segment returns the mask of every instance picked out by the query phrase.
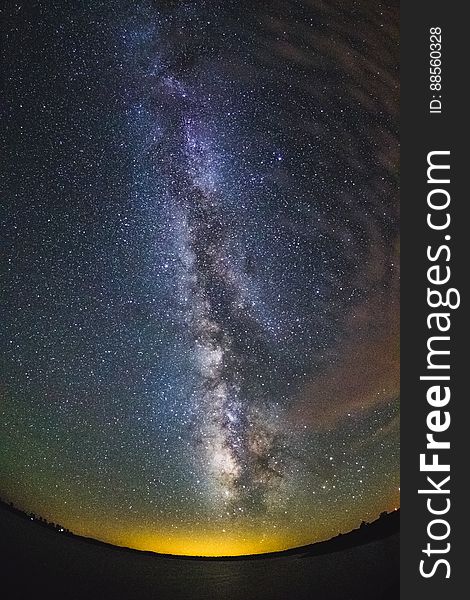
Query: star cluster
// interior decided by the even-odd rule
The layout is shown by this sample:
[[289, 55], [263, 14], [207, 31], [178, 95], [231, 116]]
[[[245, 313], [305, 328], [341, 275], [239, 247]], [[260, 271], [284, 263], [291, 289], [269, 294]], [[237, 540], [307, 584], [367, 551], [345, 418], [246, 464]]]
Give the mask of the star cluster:
[[317, 2], [163, 1], [111, 2], [8, 2], [2, 11], [3, 68], [2, 119], [2, 347], [0, 492], [7, 499], [80, 533], [133, 547], [183, 554], [235, 554], [275, 550], [327, 538], [398, 504], [398, 142], [397, 5], [363, 0]]

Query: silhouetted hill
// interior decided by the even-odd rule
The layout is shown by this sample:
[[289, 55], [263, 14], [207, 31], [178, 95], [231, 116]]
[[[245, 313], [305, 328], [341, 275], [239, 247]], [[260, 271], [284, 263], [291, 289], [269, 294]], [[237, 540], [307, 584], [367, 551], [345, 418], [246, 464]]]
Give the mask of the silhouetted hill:
[[327, 553], [335, 552], [369, 543], [378, 540], [383, 539], [391, 535], [399, 533], [400, 527], [400, 511], [399, 509], [389, 513], [384, 513], [375, 521], [371, 523], [363, 523], [360, 527], [345, 534], [340, 534], [328, 540], [295, 549], [296, 553], [300, 553], [304, 556], [316, 556]]
[[134, 552], [168, 558], [174, 558], [188, 560], [211, 560], [222, 561], [251, 560], [287, 556], [317, 556], [343, 550], [382, 539], [399, 532], [400, 524], [400, 509], [389, 513], [383, 512], [378, 519], [371, 523], [363, 522], [360, 527], [345, 534], [339, 534], [331, 539], [281, 551], [266, 553], [245, 555], [208, 557], [204, 556], [178, 555], [159, 553], [114, 545], [94, 538], [79, 536], [59, 524], [49, 522], [33, 513], [27, 513], [19, 509], [12, 504], [0, 500], [0, 509], [9, 511], [24, 519], [31, 521], [37, 525], [51, 529], [65, 536], [79, 539], [91, 544], [114, 548], [128, 552]]
[[204, 558], [171, 556], [122, 548], [67, 533], [60, 524], [49, 524], [3, 504], [0, 508], [0, 594], [9, 600], [27, 600], [37, 598], [83, 600], [291, 600], [399, 600], [399, 535], [389, 533], [398, 527], [399, 513], [393, 513], [348, 534], [323, 542], [278, 553], [232, 558]]

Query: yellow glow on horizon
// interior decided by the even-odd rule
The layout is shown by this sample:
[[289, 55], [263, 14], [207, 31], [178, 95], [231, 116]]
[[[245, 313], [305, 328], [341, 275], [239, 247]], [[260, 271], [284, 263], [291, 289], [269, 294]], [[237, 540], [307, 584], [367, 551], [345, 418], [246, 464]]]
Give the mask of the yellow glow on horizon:
[[228, 536], [222, 531], [219, 536], [215, 534], [194, 536], [190, 537], [186, 535], [168, 537], [149, 534], [130, 534], [128, 540], [124, 545], [140, 550], [145, 550], [164, 554], [213, 557], [228, 556], [235, 556], [273, 552], [288, 548], [290, 542], [280, 536], [269, 536], [269, 539], [256, 537], [239, 539]]
[[[96, 539], [112, 545], [143, 551], [179, 556], [212, 557], [252, 555], [283, 551], [329, 539], [337, 534], [339, 530], [333, 531], [328, 528], [316, 528], [316, 531], [306, 529], [301, 532], [274, 530], [266, 531], [262, 534], [252, 531], [246, 532], [223, 531], [183, 531], [179, 532], [164, 530], [157, 533], [133, 529], [121, 529], [112, 531], [99, 527], [87, 527], [83, 522], [71, 524], [70, 529], [77, 535]], [[348, 525], [339, 529], [344, 533], [358, 527], [358, 521], [353, 521]], [[386, 511], [391, 512], [399, 507], [400, 503], [392, 501]]]
[[184, 531], [178, 532], [161, 529], [158, 533], [136, 529], [117, 529], [113, 530], [79, 521], [72, 522], [68, 521], [68, 526], [73, 533], [82, 537], [95, 539], [116, 546], [157, 553], [184, 556], [218, 557], [223, 556], [237, 556], [281, 551], [315, 541], [316, 536], [305, 537], [305, 540], [300, 540], [287, 531], [273, 531], [262, 533], [252, 531], [248, 532], [218, 531]]
[[111, 523], [103, 517], [96, 519], [77, 517], [70, 519], [64, 508], [47, 519], [61, 524], [77, 535], [102, 541], [112, 545], [161, 554], [169, 554], [177, 556], [211, 557], [253, 555], [281, 551], [319, 542], [333, 537], [340, 532], [346, 533], [359, 526], [362, 519], [373, 522], [383, 510], [390, 512], [400, 507], [399, 490], [398, 486], [389, 493], [387, 501], [378, 509], [367, 509], [358, 506], [357, 512], [338, 511], [335, 520], [327, 521], [317, 520], [303, 524], [303, 528], [294, 527], [287, 521], [281, 525], [264, 523], [250, 529], [227, 524], [218, 526], [214, 523], [204, 528], [202, 524], [197, 527], [169, 527], [165, 524], [155, 524], [154, 528], [139, 522], [129, 523], [123, 522]]

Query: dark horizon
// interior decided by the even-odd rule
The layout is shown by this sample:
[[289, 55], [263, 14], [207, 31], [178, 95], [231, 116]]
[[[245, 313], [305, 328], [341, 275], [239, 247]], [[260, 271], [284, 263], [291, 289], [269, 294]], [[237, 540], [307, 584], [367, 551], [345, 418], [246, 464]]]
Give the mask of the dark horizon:
[[[66, 598], [70, 600], [148, 600], [156, 597], [160, 600], [217, 600], [224, 597], [228, 600], [311, 600], [315, 598], [323, 600], [398, 600], [398, 553], [399, 537], [397, 533], [351, 547], [351, 534], [346, 534], [333, 541], [330, 548], [325, 548], [328, 542], [314, 545], [311, 552], [304, 550], [254, 556], [221, 558], [167, 556], [115, 546], [76, 536], [59, 533], [46, 526], [30, 522], [27, 517], [2, 507], [0, 511], [0, 550], [3, 585], [15, 590], [14, 600], [26, 600], [37, 595], [39, 589], [48, 598]], [[368, 532], [370, 524], [356, 532], [358, 536]], [[398, 520], [400, 514], [391, 514], [390, 519]], [[342, 541], [348, 542], [340, 548]]]
[[[360, 526], [345, 533], [339, 533], [332, 537], [302, 545], [276, 551], [239, 555], [219, 555], [213, 556], [163, 553], [150, 550], [143, 550], [123, 545], [119, 545], [92, 537], [80, 535], [68, 529], [59, 523], [49, 522], [43, 517], [35, 513], [22, 510], [13, 503], [0, 498], [0, 508], [13, 512], [19, 516], [36, 524], [42, 526], [59, 534], [85, 541], [89, 543], [131, 552], [135, 552], [158, 557], [192, 560], [251, 560], [265, 558], [270, 558], [300, 554], [316, 555], [339, 550], [331, 546], [336, 545], [342, 546], [338, 549], [352, 548], [399, 532], [399, 524], [400, 508], [389, 511], [384, 511], [374, 520], [370, 522], [363, 521]], [[363, 534], [356, 543], [348, 544], [348, 539], [358, 533]], [[371, 534], [370, 529], [376, 528], [380, 524], [384, 525], [387, 520], [386, 526]]]

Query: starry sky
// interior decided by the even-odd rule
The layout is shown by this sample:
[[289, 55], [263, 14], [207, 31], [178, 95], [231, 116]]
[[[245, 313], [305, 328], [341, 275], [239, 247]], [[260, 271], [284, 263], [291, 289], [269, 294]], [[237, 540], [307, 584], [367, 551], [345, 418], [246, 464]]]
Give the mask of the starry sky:
[[294, 0], [107, 1], [27, 0], [1, 3], [1, 255], [0, 496], [82, 535], [132, 547], [179, 554], [216, 555], [272, 551], [325, 539], [399, 506], [398, 329], [398, 2]]

